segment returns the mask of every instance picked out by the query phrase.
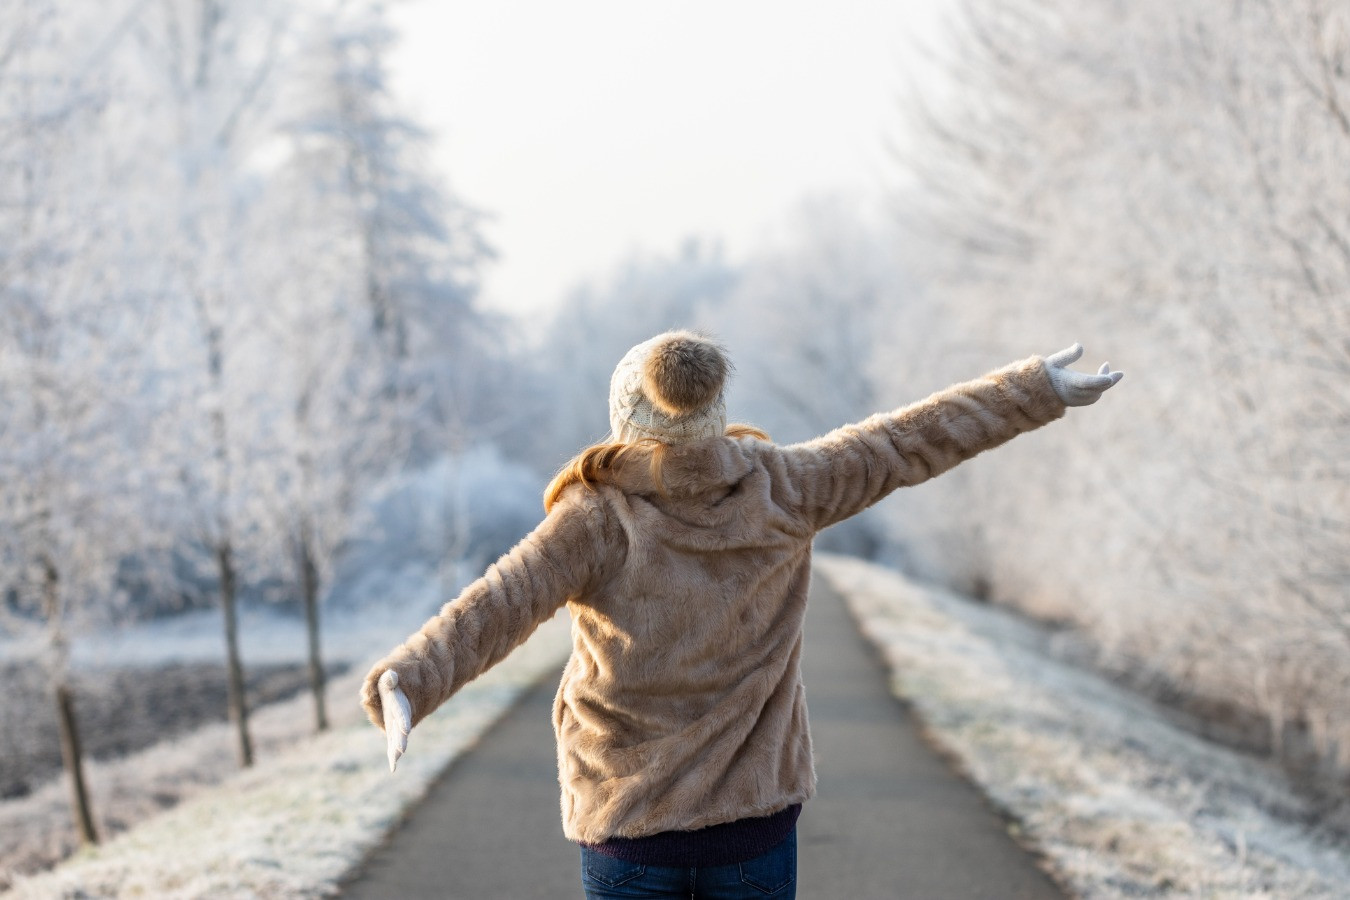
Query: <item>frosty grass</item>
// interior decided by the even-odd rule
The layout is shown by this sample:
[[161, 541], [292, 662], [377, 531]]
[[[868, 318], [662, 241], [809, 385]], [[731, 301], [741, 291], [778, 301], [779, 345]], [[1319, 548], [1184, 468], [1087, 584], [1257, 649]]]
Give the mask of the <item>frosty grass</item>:
[[[418, 725], [395, 775], [389, 774], [383, 740], [354, 702], [365, 665], [331, 685], [329, 706], [335, 712], [329, 732], [305, 739], [96, 848], [83, 851], [50, 872], [17, 881], [10, 896], [17, 898], [187, 897], [320, 897], [336, 895], [339, 883], [427, 789], [432, 781], [503, 713], [523, 690], [551, 670], [559, 671], [570, 647], [567, 614], [563, 613], [543, 626], [504, 662], [466, 687], [441, 709]], [[310, 716], [307, 696], [291, 701], [291, 716]]]
[[973, 602], [859, 560], [821, 555], [816, 570], [846, 597], [865, 634], [881, 649], [892, 672], [892, 689], [916, 709], [929, 735], [1015, 822], [1020, 839], [1042, 854], [1064, 887], [1082, 897], [1191, 896], [1195, 897], [1350, 898], [1350, 849], [1303, 823], [1313, 821], [1306, 804], [1273, 767], [1205, 741], [1169, 722], [1150, 703], [1094, 674], [1048, 657], [1034, 628], [999, 609]]

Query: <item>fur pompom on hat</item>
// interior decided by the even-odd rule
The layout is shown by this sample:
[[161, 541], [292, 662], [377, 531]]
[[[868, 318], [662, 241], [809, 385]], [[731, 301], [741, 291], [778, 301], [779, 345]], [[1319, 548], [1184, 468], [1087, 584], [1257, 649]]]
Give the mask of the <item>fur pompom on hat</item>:
[[726, 428], [724, 386], [731, 367], [723, 348], [710, 338], [688, 331], [679, 330], [661, 334], [630, 349], [616, 368], [611, 380], [609, 407], [612, 434], [616, 440], [630, 442], [650, 437], [671, 444], [688, 443], [723, 434]]

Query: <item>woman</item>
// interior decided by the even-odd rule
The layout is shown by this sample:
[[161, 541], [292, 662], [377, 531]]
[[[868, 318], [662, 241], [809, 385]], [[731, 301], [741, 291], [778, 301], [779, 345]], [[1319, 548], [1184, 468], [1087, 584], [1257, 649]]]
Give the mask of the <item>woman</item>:
[[1046, 360], [1035, 357], [806, 443], [781, 447], [753, 428], [726, 424], [723, 387], [730, 367], [722, 348], [704, 336], [682, 331], [662, 334], [629, 350], [613, 374], [609, 404], [613, 441], [590, 448], [564, 467], [545, 492], [545, 522], [368, 674], [361, 698], [373, 722], [387, 731], [391, 768], [406, 745], [408, 730], [470, 680], [495, 664], [566, 603], [572, 616], [573, 649], [553, 705], [564, 833], [582, 846], [583, 883], [588, 897], [795, 897], [795, 822], [816, 784], [799, 666], [813, 537], [817, 532], [868, 507], [898, 487], [922, 483], [982, 451], [1062, 416], [1067, 405], [1087, 405], [1122, 377], [1105, 365], [1093, 376], [1066, 369], [1083, 351], [1077, 345]]

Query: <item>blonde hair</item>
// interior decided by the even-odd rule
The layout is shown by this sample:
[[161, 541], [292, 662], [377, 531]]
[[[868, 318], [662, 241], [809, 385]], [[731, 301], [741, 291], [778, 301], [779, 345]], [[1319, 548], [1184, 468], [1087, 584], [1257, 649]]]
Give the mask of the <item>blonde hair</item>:
[[[653, 438], [645, 438], [634, 442], [609, 442], [594, 445], [584, 450], [562, 467], [547, 487], [543, 496], [545, 512], [549, 512], [565, 490], [576, 482], [590, 487], [597, 481], [600, 473], [617, 467], [623, 459], [640, 448], [650, 448], [650, 474], [658, 492], [664, 496], [665, 492], [662, 477], [662, 469], [666, 451], [670, 445]], [[767, 433], [753, 426], [733, 423], [726, 427], [725, 435], [732, 438], [751, 437], [765, 441], [772, 440]]]

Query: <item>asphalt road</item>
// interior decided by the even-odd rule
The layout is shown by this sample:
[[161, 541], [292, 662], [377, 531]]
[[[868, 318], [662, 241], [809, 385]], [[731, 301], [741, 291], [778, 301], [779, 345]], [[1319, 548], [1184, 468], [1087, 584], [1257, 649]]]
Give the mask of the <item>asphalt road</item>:
[[[822, 578], [816, 578], [808, 611], [803, 667], [818, 773], [818, 795], [806, 804], [798, 828], [798, 898], [885, 900], [892, 898], [1057, 898], [1065, 896], [1008, 835], [1005, 823], [983, 798], [922, 741], [905, 707], [888, 693], [886, 673], [871, 647], [859, 635], [843, 603]], [[562, 836], [550, 709], [556, 684], [549, 679], [535, 688], [485, 736], [480, 745], [457, 761], [342, 893], [349, 898], [420, 900], [424, 898], [496, 898], [524, 900], [582, 897], [578, 851]]]

